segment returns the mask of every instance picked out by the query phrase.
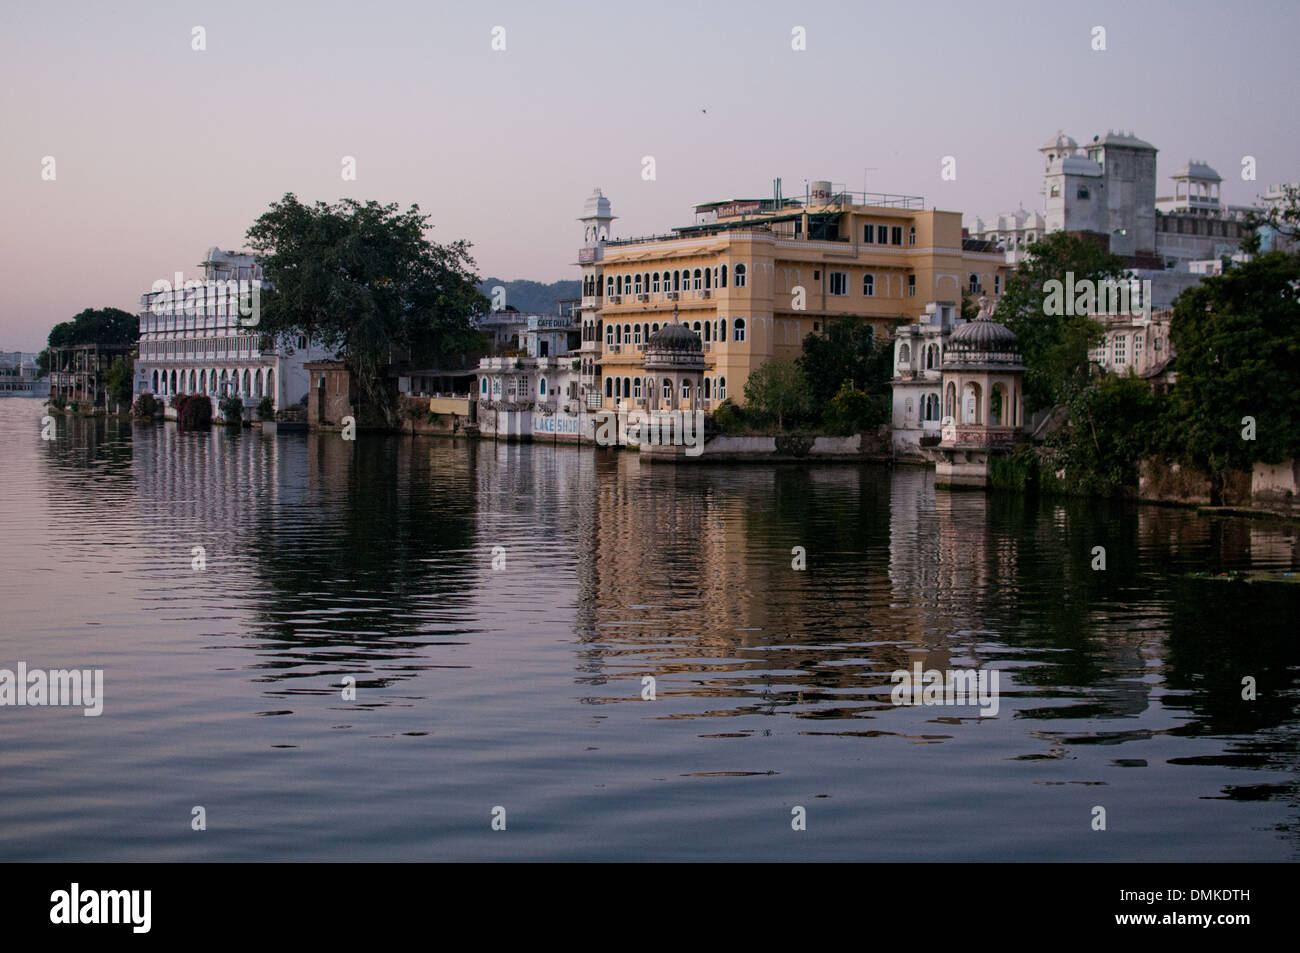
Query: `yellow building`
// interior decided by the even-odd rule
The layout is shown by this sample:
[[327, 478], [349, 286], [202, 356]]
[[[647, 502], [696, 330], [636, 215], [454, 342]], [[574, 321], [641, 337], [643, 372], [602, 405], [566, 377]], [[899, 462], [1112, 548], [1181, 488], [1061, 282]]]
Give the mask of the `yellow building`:
[[643, 356], [649, 336], [676, 315], [701, 337], [706, 359], [702, 399], [706, 411], [727, 399], [744, 403], [744, 384], [751, 372], [768, 360], [799, 358], [804, 337], [848, 316], [861, 316], [883, 337], [898, 325], [916, 323], [929, 301], [959, 302], [963, 289], [997, 298], [1007, 277], [1004, 256], [984, 242], [963, 239], [960, 213], [925, 209], [921, 197], [831, 191], [829, 183], [815, 181], [805, 201], [775, 198], [706, 203], [695, 208], [695, 223], [662, 236], [621, 240], [606, 239], [611, 216], [608, 201], [598, 191], [592, 199], [602, 204], [585, 216], [587, 241], [579, 262], [583, 267], [583, 381], [592, 407], [645, 407]]

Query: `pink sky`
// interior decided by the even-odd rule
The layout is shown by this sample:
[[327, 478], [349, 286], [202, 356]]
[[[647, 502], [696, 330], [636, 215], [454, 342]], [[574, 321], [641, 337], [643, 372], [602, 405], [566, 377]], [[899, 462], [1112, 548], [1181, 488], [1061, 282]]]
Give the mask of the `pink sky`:
[[[1039, 145], [1060, 128], [1081, 141], [1112, 128], [1130, 129], [1159, 147], [1160, 184], [1187, 157], [1209, 162], [1223, 175], [1225, 200], [1246, 205], [1269, 183], [1300, 179], [1300, 126], [1291, 114], [1298, 84], [1293, 52], [1300, 7], [1279, 1], [1234, 7], [1205, 3], [920, 3], [898, 4], [760, 2], [599, 4], [259, 3], [52, 4], [9, 0], [0, 10], [0, 114], [5, 118], [0, 153], [0, 262], [0, 349], [38, 349], [52, 325], [85, 307], [111, 305], [134, 311], [141, 291], [180, 268], [190, 274], [208, 246], [238, 247], [256, 215], [288, 190], [307, 201], [348, 197], [418, 205], [433, 218], [435, 240], [470, 239], [481, 275], [548, 281], [573, 277], [582, 202], [596, 185], [613, 201], [618, 236], [658, 232], [689, 221], [693, 202], [770, 193], [772, 177], [783, 176], [787, 194], [802, 194], [805, 179], [826, 178], [870, 190], [924, 195], [929, 205], [980, 215], [1041, 206]], [[1258, 182], [1240, 180], [1244, 155], [1258, 159]], [[957, 180], [939, 178], [944, 155], [957, 157]], [[341, 179], [342, 157], [356, 157], [357, 181]], [[1091, 50], [1092, 29], [1105, 26], [1107, 50]], [[806, 28], [807, 50], [791, 50], [793, 27]], [[645, 155], [655, 156], [657, 179], [640, 178]], [[491, 49], [493, 26], [505, 27], [506, 50]], [[57, 179], [40, 179], [44, 156], [54, 156]], [[191, 49], [194, 26], [206, 29], [206, 51]]]

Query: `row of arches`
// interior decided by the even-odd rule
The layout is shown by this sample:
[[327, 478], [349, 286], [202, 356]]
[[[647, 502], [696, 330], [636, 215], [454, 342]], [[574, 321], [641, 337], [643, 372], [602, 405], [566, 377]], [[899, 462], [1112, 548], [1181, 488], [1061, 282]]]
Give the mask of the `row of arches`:
[[152, 393], [164, 396], [179, 394], [214, 394], [221, 396], [232, 394], [249, 397], [275, 396], [275, 372], [272, 367], [238, 370], [218, 369], [174, 369], [170, 371], [155, 369], [151, 374]]
[[[604, 384], [605, 397], [612, 399], [640, 399], [644, 396], [649, 397], [655, 385], [654, 378], [606, 377]], [[716, 399], [721, 401], [726, 399], [726, 376], [714, 378], [705, 376], [697, 387], [699, 392], [696, 396], [704, 400]], [[662, 396], [665, 401], [670, 401], [672, 397], [671, 381], [665, 378], [662, 383]], [[692, 393], [692, 386], [689, 381], [683, 380], [681, 397], [683, 401], [690, 401]]]
[[[656, 322], [618, 324], [614, 323], [605, 325], [601, 322], [604, 328], [606, 346], [628, 344], [637, 345], [648, 343], [650, 336], [660, 330], [660, 324]], [[721, 342], [726, 341], [728, 318], [722, 318], [715, 320], [705, 321], [683, 322], [700, 336], [703, 343]], [[732, 325], [732, 340], [743, 343], [746, 339], [746, 320], [742, 318], [734, 318]]]
[[[938, 343], [929, 343], [922, 348], [922, 365], [925, 370], [940, 369], [942, 363], [941, 352]], [[909, 344], [905, 342], [899, 345], [898, 364], [903, 365], [910, 365], [912, 359], [911, 348]]]
[[946, 388], [944, 409], [946, 415], [966, 424], [997, 427], [1008, 426], [1020, 426], [1019, 399], [1014, 387], [1009, 394], [1003, 382], [995, 382], [990, 389], [986, 403], [983, 388], [980, 383], [972, 381], [965, 384], [962, 389], [960, 406], [956, 405], [957, 389], [955, 382], [949, 381]]
[[[606, 276], [606, 295], [658, 294], [693, 290], [697, 291], [728, 287], [728, 266], [723, 264], [709, 268], [679, 269], [661, 272], [645, 272], [626, 275], [622, 274]], [[745, 287], [747, 283], [747, 266], [740, 262], [733, 267], [734, 286], [738, 288]]]

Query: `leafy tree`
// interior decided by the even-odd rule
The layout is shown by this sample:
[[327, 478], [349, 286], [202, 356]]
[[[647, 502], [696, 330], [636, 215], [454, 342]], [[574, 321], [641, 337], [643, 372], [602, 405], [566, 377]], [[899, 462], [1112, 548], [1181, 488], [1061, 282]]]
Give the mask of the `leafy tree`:
[[[1170, 330], [1177, 373], [1165, 435], [1170, 452], [1209, 473], [1216, 495], [1229, 471], [1250, 469], [1256, 461], [1274, 463], [1300, 454], [1300, 340], [1295, 330], [1300, 324], [1300, 256], [1275, 251], [1234, 267], [1183, 292], [1176, 300]], [[1254, 421], [1253, 440], [1242, 435], [1248, 432], [1248, 417]]]
[[105, 381], [108, 400], [119, 406], [131, 403], [134, 388], [133, 371], [134, 361], [128, 358], [118, 358], [114, 363], [106, 375]]
[[444, 356], [472, 348], [477, 338], [470, 317], [486, 309], [487, 301], [478, 291], [468, 243], [462, 240], [443, 245], [432, 243], [425, 235], [428, 219], [413, 205], [403, 213], [395, 203], [389, 205], [345, 199], [336, 204], [304, 205], [290, 192], [263, 214], [248, 231], [250, 245], [260, 257], [265, 278], [273, 287], [261, 297], [260, 331], [282, 338], [304, 334], [339, 353], [357, 379], [364, 400], [392, 428], [398, 424], [395, 396], [385, 380], [390, 364], [406, 360], [417, 365], [435, 363]]
[[750, 374], [744, 389], [746, 403], [758, 411], [775, 417], [778, 430], [783, 428], [785, 418], [809, 413], [812, 406], [812, 394], [803, 370], [794, 362], [786, 360], [772, 360], [764, 363]]
[[877, 341], [872, 327], [856, 315], [828, 323], [825, 333], [808, 334], [802, 345], [803, 353], [796, 361], [808, 381], [813, 403], [819, 410], [826, 407], [846, 380], [855, 389], [871, 394], [879, 394], [888, 390], [892, 366], [891, 347], [887, 341]]
[[1087, 387], [1074, 391], [1068, 401], [1069, 418], [1067, 426], [1049, 436], [1048, 442], [1057, 452], [1055, 462], [1064, 472], [1065, 485], [1071, 491], [1085, 495], [1106, 496], [1118, 494], [1123, 488], [1137, 486], [1137, 464], [1157, 440], [1162, 405], [1147, 382], [1137, 377], [1108, 374], [1095, 380]]
[[1241, 243], [1242, 250], [1251, 254], [1258, 254], [1263, 240], [1259, 230], [1266, 225], [1284, 237], [1292, 240], [1300, 238], [1300, 186], [1288, 184], [1282, 186], [1282, 200], [1265, 209], [1252, 209], [1247, 213], [1243, 227], [1245, 234]]
[[846, 380], [827, 406], [823, 415], [823, 422], [827, 430], [833, 434], [848, 435], [860, 430], [878, 427], [885, 419], [887, 415], [882, 401], [854, 387]]
[[1044, 305], [1048, 292], [1044, 287], [1049, 280], [1065, 283], [1072, 272], [1075, 283], [1087, 279], [1097, 283], [1126, 277], [1122, 259], [1105, 251], [1096, 244], [1064, 232], [1053, 232], [1029, 246], [1027, 258], [1007, 280], [1005, 292], [997, 304], [996, 318], [1016, 334], [1026, 368], [1024, 390], [1027, 411], [1068, 402], [1077, 391], [1087, 386], [1092, 370], [1089, 353], [1103, 338], [1102, 326], [1086, 315], [1049, 315]]
[[102, 348], [134, 346], [138, 338], [139, 329], [137, 316], [117, 308], [107, 307], [98, 309], [85, 309], [69, 321], [61, 322], [52, 328], [47, 339], [49, 347], [59, 347], [94, 344]]

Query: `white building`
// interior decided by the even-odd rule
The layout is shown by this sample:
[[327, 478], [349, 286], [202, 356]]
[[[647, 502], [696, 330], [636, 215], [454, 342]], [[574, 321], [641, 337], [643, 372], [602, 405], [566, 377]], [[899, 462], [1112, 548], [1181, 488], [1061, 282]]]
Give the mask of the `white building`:
[[38, 364], [38, 353], [16, 351], [14, 352], [0, 352], [0, 396], [16, 396], [45, 397], [49, 396], [48, 379], [41, 376]]
[[1047, 230], [1045, 218], [1041, 212], [1024, 210], [1023, 205], [1014, 212], [997, 216], [995, 220], [987, 223], [981, 218], [977, 218], [971, 237], [997, 243], [1005, 253], [1007, 265], [1017, 265], [1026, 257], [1028, 246], [1044, 237]]
[[484, 320], [479, 326], [489, 326], [508, 343], [522, 343], [522, 348], [479, 360], [476, 419], [482, 435], [517, 440], [553, 440], [577, 442], [584, 433], [590, 438], [590, 421], [582, 405], [580, 348], [583, 322], [579, 312], [562, 315], [502, 315], [498, 321]]
[[947, 338], [961, 321], [956, 301], [929, 302], [919, 323], [896, 328], [894, 343], [894, 370], [892, 388], [892, 442], [895, 453], [902, 455], [920, 455], [922, 446], [938, 444], [943, 413], [941, 405], [942, 369]]
[[229, 394], [241, 397], [246, 407], [255, 407], [267, 396], [277, 411], [306, 400], [310, 380], [303, 363], [331, 356], [327, 350], [301, 337], [283, 346], [258, 332], [256, 312], [263, 284], [261, 270], [252, 255], [223, 251], [213, 246], [202, 261], [203, 279], [186, 280], [177, 272], [175, 284], [166, 280], [156, 282], [153, 291], [141, 296], [139, 355], [136, 365], [135, 393], [150, 393], [162, 398], [181, 393], [208, 395], [215, 403]]

